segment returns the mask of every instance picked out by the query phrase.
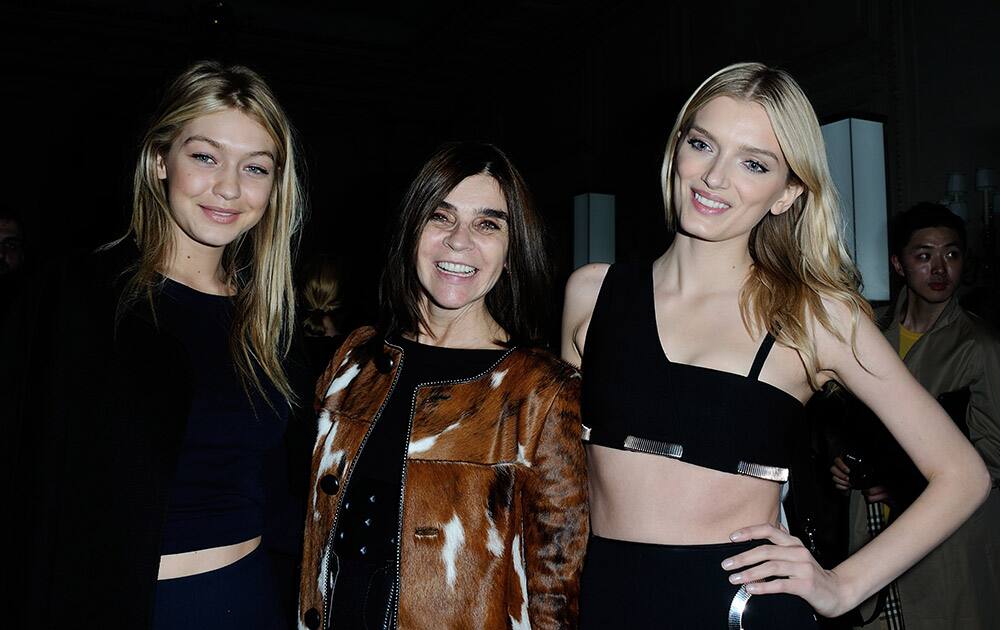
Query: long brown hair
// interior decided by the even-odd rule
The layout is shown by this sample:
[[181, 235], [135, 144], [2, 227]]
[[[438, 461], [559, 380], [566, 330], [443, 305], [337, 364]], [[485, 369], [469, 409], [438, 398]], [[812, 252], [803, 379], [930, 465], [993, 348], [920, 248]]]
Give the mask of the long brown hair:
[[667, 145], [661, 172], [661, 183], [668, 227], [676, 231], [679, 213], [672, 200], [674, 164], [678, 144], [691, 127], [696, 113], [714, 98], [724, 96], [760, 104], [766, 112], [789, 168], [789, 180], [802, 186], [803, 192], [786, 212], [776, 215], [768, 213], [751, 231], [748, 247], [754, 265], [741, 290], [740, 305], [743, 322], [752, 335], [766, 329], [780, 342], [798, 351], [806, 367], [810, 384], [815, 387], [819, 364], [814, 343], [809, 334], [807, 316], [811, 315], [838, 339], [845, 340], [835, 327], [823, 303], [825, 298], [844, 304], [852, 314], [851, 345], [854, 349], [857, 327], [861, 317], [872, 318], [871, 306], [859, 295], [860, 275], [848, 253], [842, 237], [839, 200], [829, 172], [821, 131], [815, 112], [801, 88], [787, 72], [757, 63], [740, 63], [723, 68], [706, 79], [690, 97], [678, 115]]
[[126, 280], [118, 313], [144, 298], [152, 305], [154, 288], [162, 281], [163, 266], [171, 259], [174, 244], [165, 183], [156, 176], [156, 157], [165, 155], [185, 124], [195, 118], [232, 108], [252, 118], [265, 129], [276, 146], [276, 174], [268, 205], [259, 223], [226, 247], [221, 261], [227, 282], [235, 289], [235, 310], [230, 342], [233, 359], [245, 385], [263, 393], [260, 371], [290, 403], [295, 398], [281, 361], [289, 350], [294, 323], [295, 300], [292, 279], [292, 260], [305, 208], [304, 192], [298, 169], [296, 144], [291, 124], [266, 82], [257, 74], [244, 66], [224, 66], [211, 60], [193, 64], [170, 84], [143, 138], [133, 180], [133, 205], [129, 230], [118, 242], [132, 237], [141, 255]]

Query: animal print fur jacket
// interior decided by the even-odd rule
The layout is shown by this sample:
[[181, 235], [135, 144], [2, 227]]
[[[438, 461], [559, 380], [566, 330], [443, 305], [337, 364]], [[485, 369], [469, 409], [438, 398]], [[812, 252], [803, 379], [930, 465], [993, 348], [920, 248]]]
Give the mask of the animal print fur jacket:
[[[396, 568], [396, 605], [389, 615], [399, 628], [576, 628], [579, 582], [589, 529], [585, 462], [579, 413], [580, 376], [573, 368], [541, 350], [516, 348], [506, 352], [494, 367], [470, 381], [422, 386], [416, 392], [409, 444], [421, 441], [421, 450], [410, 449], [405, 466], [399, 562]], [[403, 350], [391, 344], [371, 343], [375, 330], [366, 327], [353, 333], [336, 354], [317, 386], [318, 435], [312, 459], [311, 500], [306, 525], [299, 607], [300, 628], [337, 628], [336, 613], [329, 608], [339, 565], [331, 542], [353, 465], [394, 382]]]

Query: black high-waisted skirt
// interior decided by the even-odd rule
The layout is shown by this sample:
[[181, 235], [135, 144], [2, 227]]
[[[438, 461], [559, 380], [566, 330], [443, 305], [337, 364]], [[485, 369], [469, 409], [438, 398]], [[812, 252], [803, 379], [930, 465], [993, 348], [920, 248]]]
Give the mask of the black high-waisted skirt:
[[728, 582], [729, 573], [720, 566], [724, 559], [767, 542], [761, 541], [699, 545], [662, 545], [621, 541], [593, 536], [589, 541], [582, 579], [580, 601], [580, 630], [626, 628], [652, 628], [713, 630], [816, 629], [817, 623], [812, 608], [800, 597], [784, 594], [749, 596], [741, 586]]

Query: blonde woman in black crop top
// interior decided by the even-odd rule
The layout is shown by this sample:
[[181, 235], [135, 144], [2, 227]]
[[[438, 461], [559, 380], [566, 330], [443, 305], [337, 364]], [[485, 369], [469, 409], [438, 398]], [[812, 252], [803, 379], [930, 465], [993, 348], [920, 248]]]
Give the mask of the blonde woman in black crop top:
[[[669, 138], [661, 176], [668, 224], [677, 234], [667, 251], [650, 266], [590, 265], [576, 271], [567, 284], [562, 345], [565, 359], [583, 368], [583, 414], [588, 443], [592, 532], [581, 592], [581, 627], [815, 628], [813, 612], [832, 617], [845, 613], [909, 567], [952, 532], [984, 499], [991, 483], [982, 461], [932, 398], [916, 383], [872, 323], [870, 309], [857, 292], [859, 278], [837, 230], [838, 209], [815, 113], [798, 85], [784, 72], [756, 64], [736, 64], [709, 76], [684, 105]], [[831, 378], [845, 385], [875, 411], [931, 482], [919, 500], [874, 542], [831, 570], [823, 570], [799, 541], [779, 527], [779, 495], [793, 445], [789, 435], [810, 395]]]
[[[49, 303], [71, 305], [72, 309], [37, 310], [32, 294], [23, 301], [13, 335], [0, 335], [0, 374], [15, 366], [22, 384], [0, 406], [17, 412], [9, 424], [25, 428], [17, 443], [18, 481], [7, 487], [25, 498], [13, 531], [25, 531], [11, 573], [24, 576], [13, 611], [5, 610], [5, 627], [170, 630], [197, 628], [271, 630], [290, 623], [291, 611], [280, 611], [282, 591], [292, 585], [278, 583], [267, 550], [294, 547], [296, 511], [285, 480], [284, 437], [295, 384], [304, 389], [287, 359], [294, 320], [292, 253], [305, 206], [291, 124], [267, 83], [251, 69], [205, 61], [193, 64], [168, 84], [143, 136], [135, 166], [130, 225], [125, 236], [97, 251], [56, 264], [37, 284]], [[123, 92], [142, 93], [130, 84]]]

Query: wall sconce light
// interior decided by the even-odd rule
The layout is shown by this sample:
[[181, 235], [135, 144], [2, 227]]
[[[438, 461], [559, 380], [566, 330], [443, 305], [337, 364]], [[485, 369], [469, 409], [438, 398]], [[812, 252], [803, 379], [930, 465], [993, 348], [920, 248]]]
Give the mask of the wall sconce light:
[[984, 216], [984, 226], [990, 227], [992, 220], [991, 215], [995, 208], [994, 196], [991, 194], [997, 189], [997, 175], [995, 170], [983, 167], [978, 167], [975, 176], [976, 189], [981, 192], [983, 196]]
[[996, 200], [1000, 195], [994, 195], [998, 184], [996, 170], [980, 166], [976, 171], [975, 178], [976, 189], [982, 193], [983, 199], [983, 217], [984, 225], [983, 233], [984, 257], [984, 272], [988, 283], [996, 283], [998, 279], [997, 275], [995, 255], [995, 231], [992, 214], [996, 207]]
[[968, 190], [966, 178], [964, 174], [959, 172], [952, 172], [947, 177], [946, 191], [947, 197], [942, 201], [942, 205], [946, 206], [955, 214], [968, 223], [969, 218], [968, 204], [965, 201], [965, 195]]

